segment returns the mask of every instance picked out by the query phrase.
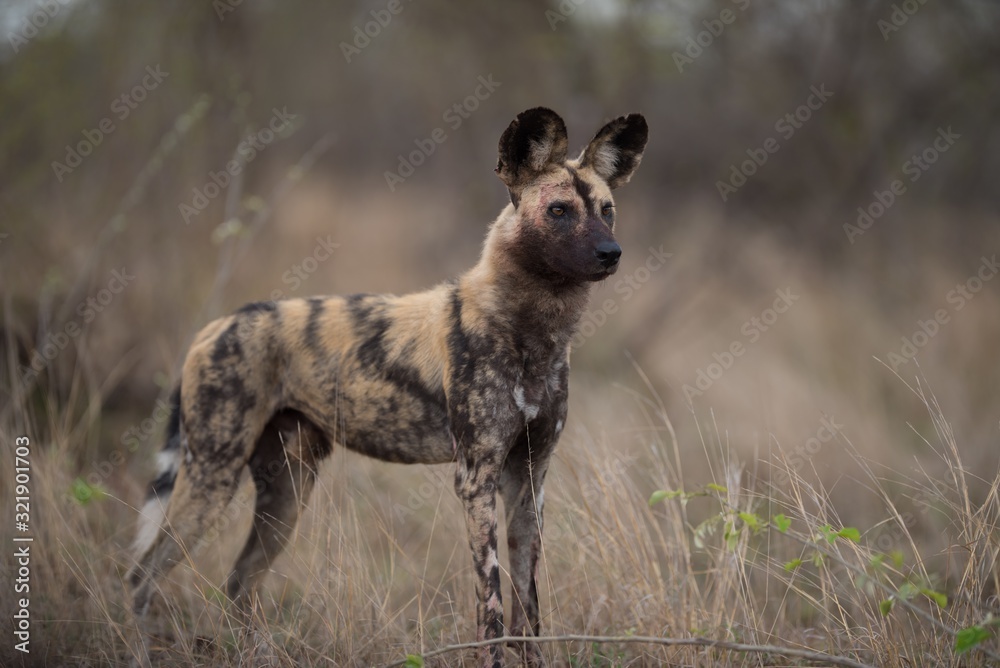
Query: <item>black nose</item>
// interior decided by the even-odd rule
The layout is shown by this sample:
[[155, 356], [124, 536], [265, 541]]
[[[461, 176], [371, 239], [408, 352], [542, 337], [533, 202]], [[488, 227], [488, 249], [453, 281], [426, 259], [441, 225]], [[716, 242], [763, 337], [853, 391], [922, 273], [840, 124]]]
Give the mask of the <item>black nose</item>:
[[622, 250], [618, 243], [611, 241], [603, 241], [596, 246], [595, 251], [595, 255], [604, 268], [611, 268], [617, 264], [622, 253]]

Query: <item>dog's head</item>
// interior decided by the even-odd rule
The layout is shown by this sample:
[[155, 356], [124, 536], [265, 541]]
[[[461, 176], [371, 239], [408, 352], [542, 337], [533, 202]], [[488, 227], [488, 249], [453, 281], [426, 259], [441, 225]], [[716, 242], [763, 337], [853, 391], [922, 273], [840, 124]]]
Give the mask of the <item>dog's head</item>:
[[627, 183], [639, 165], [647, 139], [648, 129], [643, 115], [631, 114], [614, 119], [601, 129], [576, 159], [567, 160], [567, 132], [563, 119], [547, 108], [534, 108], [519, 114], [501, 136], [496, 172], [509, 190], [515, 217], [511, 252], [524, 270], [560, 283], [579, 283], [607, 278], [617, 270], [622, 250], [614, 238], [615, 210], [612, 190]]

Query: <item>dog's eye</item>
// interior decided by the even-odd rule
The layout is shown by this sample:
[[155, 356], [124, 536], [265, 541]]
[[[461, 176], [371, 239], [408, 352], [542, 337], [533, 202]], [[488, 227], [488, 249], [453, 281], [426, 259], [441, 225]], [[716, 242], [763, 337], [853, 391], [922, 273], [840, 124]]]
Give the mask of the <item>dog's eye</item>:
[[614, 209], [613, 205], [609, 204], [605, 204], [602, 208], [602, 216], [609, 216], [613, 213]]
[[565, 207], [560, 205], [551, 205], [548, 210], [550, 214], [556, 217], [560, 217], [564, 215], [566, 211]]

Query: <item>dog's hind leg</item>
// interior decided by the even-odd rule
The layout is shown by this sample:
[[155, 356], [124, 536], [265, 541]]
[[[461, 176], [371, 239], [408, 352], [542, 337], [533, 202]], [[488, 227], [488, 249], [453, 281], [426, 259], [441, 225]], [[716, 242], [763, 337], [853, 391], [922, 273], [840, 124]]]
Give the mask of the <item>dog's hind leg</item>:
[[162, 528], [146, 551], [141, 555], [132, 576], [132, 583], [135, 587], [133, 607], [137, 614], [144, 615], [159, 580], [174, 566], [200, 546], [218, 538], [218, 533], [213, 525], [222, 515], [235, 493], [245, 461], [242, 457], [220, 462], [211, 462], [198, 458], [193, 458], [182, 465], [175, 482]]
[[218, 521], [234, 496], [243, 470], [249, 461], [259, 438], [277, 406], [273, 378], [275, 371], [274, 357], [269, 349], [266, 328], [246, 328], [246, 315], [242, 320], [232, 316], [212, 322], [199, 334], [186, 359], [182, 373], [182, 391], [178, 393], [178, 427], [181, 439], [178, 452], [179, 469], [160, 529], [144, 548], [130, 579], [136, 587], [132, 606], [141, 615], [148, 606], [159, 578], [197, 546], [215, 541], [223, 527]]
[[292, 412], [281, 412], [268, 424], [258, 442], [249, 464], [257, 493], [253, 528], [232, 572], [228, 578], [226, 588], [228, 596], [246, 612], [252, 601], [252, 593], [273, 562], [290, 541], [300, 514], [309, 496], [315, 481], [317, 460], [329, 453], [330, 445], [324, 434], [303, 416]]

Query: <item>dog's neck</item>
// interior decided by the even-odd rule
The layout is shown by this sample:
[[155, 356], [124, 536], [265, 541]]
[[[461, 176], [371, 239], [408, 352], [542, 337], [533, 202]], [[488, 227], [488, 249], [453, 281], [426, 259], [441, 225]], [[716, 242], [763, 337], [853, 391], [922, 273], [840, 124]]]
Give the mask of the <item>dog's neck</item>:
[[587, 305], [591, 286], [590, 282], [559, 280], [525, 271], [510, 260], [510, 254], [499, 250], [499, 246], [517, 242], [512, 237], [513, 207], [508, 206], [493, 225], [487, 237], [479, 262], [459, 279], [466, 293], [476, 295], [477, 306], [482, 313], [496, 322], [504, 323], [517, 330], [518, 336], [526, 336], [539, 341], [550, 341], [558, 348], [568, 344]]

